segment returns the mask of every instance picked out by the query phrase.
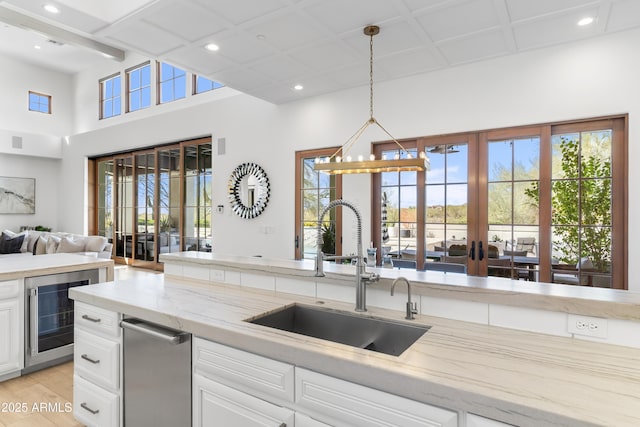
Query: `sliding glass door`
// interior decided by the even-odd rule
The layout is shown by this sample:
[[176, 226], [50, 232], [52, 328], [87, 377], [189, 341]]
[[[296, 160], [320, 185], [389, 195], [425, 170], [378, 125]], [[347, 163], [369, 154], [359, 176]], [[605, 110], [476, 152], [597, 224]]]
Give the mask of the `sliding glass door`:
[[97, 230], [92, 231], [108, 238], [114, 245], [114, 259], [119, 262], [155, 268], [159, 263], [159, 254], [182, 251], [212, 251], [212, 161], [211, 138], [199, 140], [96, 159], [95, 199], [97, 204], [95, 208]]

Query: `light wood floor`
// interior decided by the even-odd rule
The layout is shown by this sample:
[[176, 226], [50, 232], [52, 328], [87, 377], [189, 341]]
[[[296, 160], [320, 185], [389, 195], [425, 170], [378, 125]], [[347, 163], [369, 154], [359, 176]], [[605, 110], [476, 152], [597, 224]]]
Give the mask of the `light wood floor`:
[[[49, 368], [7, 381], [0, 382], [0, 427], [83, 427], [73, 417], [72, 411], [66, 412], [73, 401], [73, 361]], [[115, 280], [122, 280], [163, 273], [121, 265], [116, 265], [114, 270]], [[26, 412], [18, 412], [16, 405], [21, 408], [26, 407]], [[42, 404], [42, 410], [38, 410]]]
[[[73, 362], [69, 362], [0, 383], [0, 427], [79, 427], [84, 426], [75, 420], [70, 407], [73, 401]], [[18, 411], [17, 407], [26, 408], [26, 412]]]

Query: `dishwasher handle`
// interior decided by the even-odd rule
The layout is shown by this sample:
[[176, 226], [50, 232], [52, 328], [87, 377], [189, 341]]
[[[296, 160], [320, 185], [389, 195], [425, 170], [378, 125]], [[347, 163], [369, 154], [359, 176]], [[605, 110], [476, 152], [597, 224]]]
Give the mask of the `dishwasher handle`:
[[123, 320], [119, 323], [122, 328], [127, 329], [141, 333], [151, 337], [159, 339], [171, 344], [177, 345], [189, 340], [190, 333], [170, 329], [151, 323], [146, 322], [142, 320], [134, 318], [128, 318]]

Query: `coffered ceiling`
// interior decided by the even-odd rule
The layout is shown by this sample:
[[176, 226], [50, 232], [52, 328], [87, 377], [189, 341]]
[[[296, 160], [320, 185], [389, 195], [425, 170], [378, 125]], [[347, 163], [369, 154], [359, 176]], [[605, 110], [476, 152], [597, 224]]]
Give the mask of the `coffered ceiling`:
[[[0, 19], [8, 23], [0, 26], [0, 53], [71, 73], [107, 60], [95, 52], [96, 46], [82, 44], [85, 40], [163, 60], [273, 103], [280, 103], [368, 83], [369, 40], [362, 32], [364, 25], [375, 24], [381, 27], [381, 33], [374, 37], [375, 80], [382, 81], [599, 36], [640, 26], [640, 1], [636, 0], [153, 0], [120, 0], [98, 1], [74, 0], [0, 0]], [[83, 38], [79, 39], [51, 36], [24, 30], [24, 23], [14, 18], [17, 14]], [[54, 15], [42, 8], [45, 3], [55, 4], [60, 12]], [[591, 25], [578, 26], [576, 22], [585, 17], [595, 18]], [[212, 53], [203, 47], [214, 42], [220, 49]], [[302, 90], [293, 89], [298, 84], [304, 86]]]

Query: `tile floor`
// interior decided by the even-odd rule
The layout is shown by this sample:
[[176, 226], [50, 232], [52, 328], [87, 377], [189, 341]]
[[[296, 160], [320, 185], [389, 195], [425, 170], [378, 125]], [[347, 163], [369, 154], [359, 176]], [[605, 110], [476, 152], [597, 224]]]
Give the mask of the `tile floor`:
[[[73, 401], [73, 361], [62, 364], [0, 383], [0, 427], [83, 427], [73, 417], [71, 405]], [[116, 265], [114, 272], [115, 280], [126, 279], [161, 273], [120, 265]]]

